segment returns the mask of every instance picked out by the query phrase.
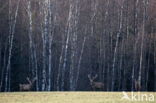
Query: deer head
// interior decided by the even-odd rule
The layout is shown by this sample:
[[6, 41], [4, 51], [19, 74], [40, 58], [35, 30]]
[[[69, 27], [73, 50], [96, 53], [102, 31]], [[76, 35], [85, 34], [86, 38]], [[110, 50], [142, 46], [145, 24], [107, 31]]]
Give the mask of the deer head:
[[140, 91], [141, 89], [141, 85], [138, 79], [137, 81], [136, 78], [134, 82], [135, 89], [136, 91]]
[[93, 90], [98, 89], [104, 89], [104, 84], [101, 82], [97, 82], [93, 81], [98, 77], [97, 73], [94, 77], [91, 77], [90, 73], [88, 76], [90, 83], [91, 86]]
[[32, 88], [33, 84], [36, 80], [38, 78], [35, 78], [31, 80], [30, 79], [29, 77], [26, 78], [28, 82], [27, 84], [19, 84], [19, 87], [20, 91], [30, 91]]

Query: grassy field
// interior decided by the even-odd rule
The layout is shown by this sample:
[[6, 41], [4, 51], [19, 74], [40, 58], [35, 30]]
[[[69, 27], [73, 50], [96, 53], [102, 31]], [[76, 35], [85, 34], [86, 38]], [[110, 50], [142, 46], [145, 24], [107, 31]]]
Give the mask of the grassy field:
[[[0, 93], [0, 103], [156, 103], [155, 96], [156, 98], [156, 93], [152, 92], [134, 92], [136, 93], [128, 92], [92, 92], [15, 92], [11, 93]], [[125, 94], [130, 98], [128, 99], [126, 99], [122, 97], [126, 95]]]

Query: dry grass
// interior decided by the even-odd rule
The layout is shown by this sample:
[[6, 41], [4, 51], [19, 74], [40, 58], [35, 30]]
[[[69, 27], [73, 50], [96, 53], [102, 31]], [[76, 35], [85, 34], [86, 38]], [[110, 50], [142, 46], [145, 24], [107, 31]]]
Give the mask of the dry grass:
[[[143, 100], [145, 101], [139, 101], [123, 100], [121, 99], [123, 95], [123, 93], [121, 92], [20, 92], [15, 92], [13, 93], [0, 93], [0, 103], [156, 103], [156, 100], [152, 101], [153, 102], [149, 101]], [[133, 94], [140, 95], [145, 94], [149, 96], [151, 94], [155, 96], [156, 98], [156, 93], [152, 92], [142, 92], [141, 94], [135, 93]], [[131, 96], [131, 94], [129, 91], [128, 95]]]

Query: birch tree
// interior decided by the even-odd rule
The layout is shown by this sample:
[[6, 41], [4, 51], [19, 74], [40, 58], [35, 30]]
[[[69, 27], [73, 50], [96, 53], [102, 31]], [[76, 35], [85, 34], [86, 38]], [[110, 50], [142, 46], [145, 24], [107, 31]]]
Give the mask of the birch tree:
[[136, 35], [136, 39], [134, 45], [134, 52], [133, 56], [134, 54], [133, 59], [133, 63], [132, 76], [132, 86], [131, 90], [134, 90], [134, 86], [135, 74], [135, 70], [136, 66], [135, 68], [136, 64], [136, 54], [137, 50], [136, 52], [137, 48], [138, 38], [137, 28], [137, 24], [138, 12], [138, 8], [137, 10], [138, 2], [140, 1], [136, 0], [134, 6], [134, 11], [135, 9], [134, 14], [134, 34]]
[[[114, 56], [112, 70], [112, 84], [111, 89], [113, 92], [114, 88], [115, 82], [115, 77], [116, 71], [115, 73], [116, 69], [115, 67], [116, 59], [117, 51], [119, 40], [119, 39], [121, 32], [123, 24], [122, 25], [123, 21], [123, 3], [121, 3], [121, 9], [119, 13], [120, 13], [120, 17], [119, 15], [120, 19], [119, 26], [119, 30], [117, 34], [115, 47], [114, 52]], [[122, 2], [123, 2], [123, 1], [122, 0]]]
[[5, 91], [10, 91], [10, 79], [12, 78], [9, 78], [11, 74], [10, 75], [11, 71], [11, 59], [12, 53], [13, 43], [15, 31], [16, 24], [17, 18], [19, 7], [20, 0], [18, 0], [15, 12], [15, 14], [13, 17], [13, 12], [11, 6], [12, 3], [11, 0], [9, 0], [9, 21], [10, 19], [9, 26], [10, 26], [9, 31], [9, 55], [7, 64], [6, 68], [5, 81]]
[[143, 52], [144, 42], [145, 28], [146, 12], [147, 6], [147, 0], [144, 0], [143, 2], [144, 6], [143, 15], [143, 22], [142, 27], [141, 31], [142, 29], [141, 36], [142, 34], [141, 39], [141, 48], [140, 52], [141, 52], [140, 56], [140, 60], [139, 71], [138, 80], [141, 86], [142, 80], [142, 74], [143, 64], [142, 66], [143, 60]]
[[38, 70], [37, 59], [35, 45], [33, 39], [33, 22], [32, 18], [33, 20], [32, 16], [31, 5], [31, 1], [28, 1], [27, 7], [27, 11], [29, 19], [29, 34], [28, 32], [29, 38], [29, 42], [30, 56], [30, 61], [31, 65], [30, 68], [31, 66], [32, 76], [37, 78], [36, 83], [36, 90], [38, 91], [39, 90], [38, 83]]

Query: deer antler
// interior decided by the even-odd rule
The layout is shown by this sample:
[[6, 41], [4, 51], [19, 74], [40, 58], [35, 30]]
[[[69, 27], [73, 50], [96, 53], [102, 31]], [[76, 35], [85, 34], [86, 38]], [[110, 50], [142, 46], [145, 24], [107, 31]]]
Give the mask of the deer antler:
[[37, 77], [35, 77], [32, 81], [33, 84], [37, 79]]
[[89, 80], [93, 80], [91, 78], [91, 75], [89, 73], [88, 76]]
[[99, 76], [97, 74], [91, 79], [94, 80]]
[[30, 85], [32, 82], [31, 82], [29, 77], [26, 78]]

